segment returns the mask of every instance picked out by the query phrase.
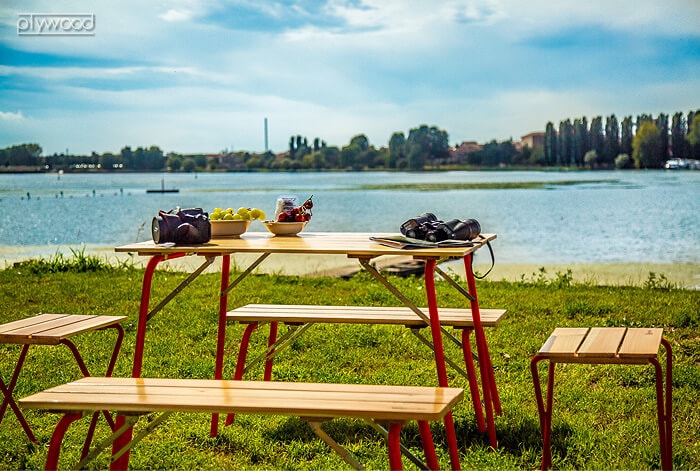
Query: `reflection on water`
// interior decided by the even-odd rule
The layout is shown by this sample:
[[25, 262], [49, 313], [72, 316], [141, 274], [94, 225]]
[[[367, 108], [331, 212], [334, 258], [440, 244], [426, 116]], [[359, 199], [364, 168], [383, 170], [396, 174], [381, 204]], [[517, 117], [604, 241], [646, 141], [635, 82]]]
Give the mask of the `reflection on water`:
[[[426, 211], [435, 212], [440, 219], [474, 218], [480, 221], [483, 231], [499, 234], [494, 246], [498, 259], [505, 263], [570, 263], [607, 262], [700, 263], [700, 172], [636, 171], [604, 172], [558, 172], [298, 173], [166, 174], [164, 186], [180, 188], [180, 193], [147, 194], [145, 189], [159, 187], [163, 174], [54, 174], [0, 175], [0, 243], [4, 256], [31, 251], [31, 255], [51, 255], [62, 247], [80, 248], [82, 244], [108, 247], [150, 239], [150, 219], [161, 209], [179, 207], [202, 207], [209, 212], [215, 207], [258, 207], [272, 214], [277, 195], [293, 193], [302, 199], [314, 194], [314, 216], [306, 231], [328, 231], [397, 232], [402, 221]], [[419, 191], [411, 189], [360, 189], [363, 185], [390, 186], [400, 183], [491, 182], [559, 182], [572, 180], [580, 183], [573, 185], [554, 185], [531, 189], [507, 189]], [[254, 222], [250, 230], [265, 232], [261, 223]]]

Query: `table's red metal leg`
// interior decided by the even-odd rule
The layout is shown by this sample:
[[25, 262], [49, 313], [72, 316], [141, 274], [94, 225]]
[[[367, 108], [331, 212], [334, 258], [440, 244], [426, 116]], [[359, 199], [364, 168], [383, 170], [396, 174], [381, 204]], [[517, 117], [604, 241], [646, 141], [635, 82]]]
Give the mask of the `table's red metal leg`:
[[157, 255], [150, 258], [145, 271], [142, 286], [142, 290], [136, 339], [135, 338], [134, 360], [132, 370], [132, 377], [137, 378], [141, 376], [146, 329], [147, 319], [149, 308], [152, 278], [158, 263], [165, 259], [162, 255]]
[[470, 342], [470, 336], [473, 329], [467, 328], [462, 330], [462, 345], [463, 353], [468, 379], [473, 406], [479, 432], [483, 433], [487, 430], [484, 418], [483, 410], [481, 404], [480, 394], [474, 366], [474, 362]]
[[659, 361], [655, 358], [650, 360], [655, 369], [655, 381], [657, 405], [657, 414], [661, 461], [661, 467], [664, 471], [672, 469], [672, 400], [672, 369], [671, 348], [669, 343], [664, 339], [661, 340], [666, 350], [666, 367], [665, 396], [664, 393], [664, 381], [661, 367]]
[[400, 435], [402, 424], [398, 423], [392, 423], [389, 425], [388, 436], [388, 449], [390, 469], [392, 470], [403, 470], [402, 466], [400, 442]]
[[[434, 279], [434, 272], [436, 263], [436, 259], [429, 259], [425, 260], [424, 276], [429, 313], [432, 338], [434, 349], [438, 382], [440, 387], [448, 387], [448, 383], [443, 345], [441, 328], [438, 311]], [[456, 470], [460, 469], [460, 463], [452, 412], [445, 415], [444, 420], [452, 469]]]
[[[230, 255], [226, 254], [222, 256], [220, 291], [218, 317], [218, 326], [216, 356], [214, 379], [219, 380], [223, 378], [223, 371], [225, 348], [226, 329], [227, 301], [228, 297], [226, 290], [229, 284], [230, 264]], [[218, 432], [218, 424], [219, 414], [212, 414], [210, 432], [210, 436], [216, 436]]]
[[[162, 255], [154, 255], [149, 261], [146, 267], [143, 280], [136, 339], [135, 338], [134, 359], [132, 370], [132, 377], [137, 378], [141, 376], [146, 329], [150, 300], [152, 278], [156, 268], [159, 263], [165, 259]], [[132, 433], [132, 428], [129, 428], [113, 442], [113, 455], [123, 448], [131, 441]], [[128, 467], [130, 452], [128, 451], [114, 461], [110, 464], [110, 470], [114, 471], [119, 470], [126, 470]], [[117, 415], [115, 419], [115, 429], [122, 427], [125, 423], [124, 416]]]
[[45, 470], [58, 470], [58, 461], [61, 449], [63, 438], [70, 424], [83, 416], [79, 413], [70, 413], [64, 415], [59, 421], [52, 435], [49, 446], [47, 458], [45, 466]]
[[427, 466], [429, 470], [439, 470], [439, 465], [436, 454], [429, 423], [426, 421], [418, 421], [418, 424], [425, 456]]
[[21, 371], [30, 345], [25, 343], [22, 347], [17, 363], [10, 381], [7, 385], [0, 379], [0, 388], [2, 391], [4, 399], [0, 408], [0, 423], [2, 422], [8, 405], [16, 416], [29, 440], [38, 445], [38, 441], [35, 437], [28, 423], [13, 397], [13, 392], [18, 378]]
[[501, 412], [500, 400], [498, 396], [493, 369], [483, 328], [481, 321], [475, 279], [472, 269], [472, 254], [468, 254], [464, 259], [466, 277], [468, 286], [468, 290], [472, 297], [470, 301], [476, 341], [478, 361], [481, 378], [486, 416], [486, 422], [490, 443], [493, 448], [497, 448], [497, 440], [495, 431], [494, 416], [494, 408], [499, 415]]

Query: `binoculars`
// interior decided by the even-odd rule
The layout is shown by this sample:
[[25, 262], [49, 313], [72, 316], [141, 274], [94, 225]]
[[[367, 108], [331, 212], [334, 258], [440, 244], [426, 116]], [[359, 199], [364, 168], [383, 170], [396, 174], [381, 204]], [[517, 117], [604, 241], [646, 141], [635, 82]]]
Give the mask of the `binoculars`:
[[177, 208], [167, 212], [160, 210], [157, 216], [153, 218], [151, 227], [153, 240], [156, 244], [160, 244], [168, 242], [178, 244], [200, 244], [208, 242], [211, 238], [211, 224], [207, 213], [200, 208], [183, 209]]
[[408, 220], [402, 224], [400, 229], [402, 234], [407, 237], [434, 242], [438, 242], [449, 239], [458, 240], [472, 240], [480, 234], [481, 230], [480, 223], [474, 219], [459, 220], [461, 219], [452, 219], [444, 222], [440, 220], [432, 213], [424, 213], [419, 216]]

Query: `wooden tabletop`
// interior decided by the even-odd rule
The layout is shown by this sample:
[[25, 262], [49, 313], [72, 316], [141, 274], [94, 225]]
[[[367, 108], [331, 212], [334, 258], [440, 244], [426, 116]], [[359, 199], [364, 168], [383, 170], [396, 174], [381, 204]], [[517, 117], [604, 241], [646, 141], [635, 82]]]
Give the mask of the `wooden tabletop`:
[[274, 415], [292, 415], [304, 417], [369, 417], [379, 420], [399, 421], [414, 420], [439, 420], [464, 396], [461, 388], [443, 388], [402, 386], [262, 381], [237, 381], [193, 379], [115, 378], [86, 377], [79, 380], [51, 388], [20, 400], [22, 408], [68, 411], [110, 410], [125, 413], [147, 413], [161, 411], [173, 411], [215, 413], [258, 413]]
[[203, 256], [242, 253], [269, 253], [312, 254], [340, 254], [355, 258], [370, 258], [383, 255], [406, 255], [422, 258], [443, 258], [462, 257], [477, 250], [496, 238], [496, 234], [481, 234], [482, 238], [476, 241], [473, 247], [465, 247], [405, 249], [399, 249], [385, 246], [370, 240], [370, 236], [396, 236], [396, 233], [303, 232], [293, 237], [282, 237], [263, 232], [247, 232], [239, 238], [228, 237], [212, 238], [210, 242], [198, 245], [188, 245], [166, 246], [156, 244], [152, 241], [136, 243], [115, 247], [116, 252], [127, 252], [145, 256], [164, 255], [179, 253], [194, 254]]
[[41, 314], [0, 325], [0, 343], [13, 344], [31, 344], [58, 345], [62, 340], [84, 332], [95, 330], [119, 323], [126, 319], [126, 316], [85, 315], [66, 314]]

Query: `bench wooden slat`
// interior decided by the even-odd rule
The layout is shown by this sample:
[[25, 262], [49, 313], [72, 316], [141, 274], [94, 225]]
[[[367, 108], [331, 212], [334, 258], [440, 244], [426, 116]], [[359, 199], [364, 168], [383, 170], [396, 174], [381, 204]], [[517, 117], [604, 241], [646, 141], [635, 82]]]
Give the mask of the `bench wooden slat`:
[[588, 328], [556, 328], [540, 349], [538, 355], [545, 355], [549, 358], [555, 359], [560, 356], [566, 358], [573, 356], [573, 353], [576, 352], [583, 341], [588, 331]]
[[56, 345], [62, 340], [78, 334], [98, 329], [119, 323], [126, 319], [126, 316], [83, 315], [68, 314], [40, 314], [30, 318], [4, 324], [0, 333], [0, 343], [33, 344]]
[[625, 334], [626, 328], [622, 327], [612, 328], [591, 328], [588, 333], [584, 341], [575, 354], [581, 357], [611, 358], [616, 356], [619, 347]]
[[13, 321], [0, 325], [0, 335], [10, 332], [16, 331], [29, 326], [33, 326], [39, 323], [61, 318], [66, 316], [69, 314], [39, 314], [39, 315], [31, 317], [19, 319], [20, 320]]
[[110, 410], [126, 413], [144, 413], [160, 411], [220, 413], [248, 413], [326, 418], [351, 417], [404, 422], [412, 420], [434, 421], [443, 418], [464, 395], [460, 388], [444, 388], [314, 383], [262, 382], [211, 380], [159, 379], [145, 378], [96, 378], [92, 377], [55, 387], [20, 400], [20, 405], [25, 408], [59, 411], [87, 411]]
[[663, 334], [663, 328], [629, 328], [627, 332], [618, 353], [621, 358], [634, 358], [638, 357], [647, 358], [657, 358], [659, 348]]
[[[424, 321], [408, 307], [327, 306], [304, 305], [250, 304], [232, 310], [227, 313], [227, 320], [243, 323], [270, 322], [275, 321], [289, 323], [333, 323], [402, 325], [419, 327], [425, 325]], [[456, 308], [440, 308], [439, 313], [441, 324], [458, 328], [473, 327], [473, 319], [470, 309]], [[483, 327], [493, 327], [498, 323], [506, 311], [501, 309], [480, 309], [480, 314]], [[429, 317], [428, 308], [421, 308], [425, 315]]]

